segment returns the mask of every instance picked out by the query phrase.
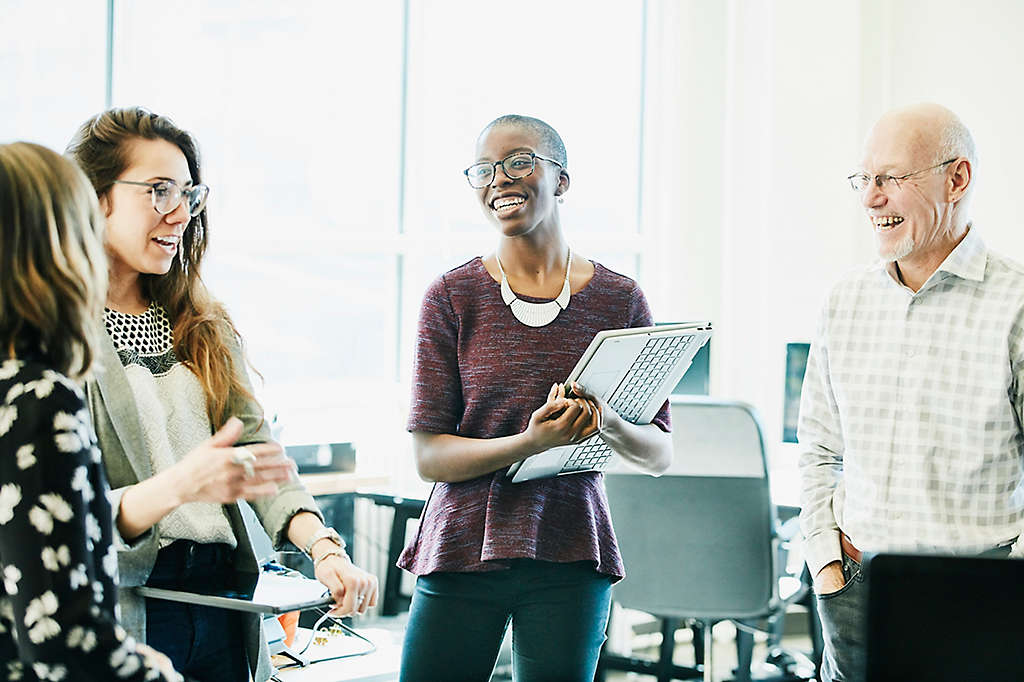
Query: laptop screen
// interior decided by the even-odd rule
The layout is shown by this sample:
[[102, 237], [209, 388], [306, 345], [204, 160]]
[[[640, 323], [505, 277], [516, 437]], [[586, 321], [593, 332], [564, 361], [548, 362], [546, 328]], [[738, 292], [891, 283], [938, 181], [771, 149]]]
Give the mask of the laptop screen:
[[867, 568], [868, 588], [867, 682], [922, 680], [933, 682], [973, 680], [1022, 680], [1022, 647], [1024, 643], [1024, 561], [991, 558], [881, 554], [869, 559]]
[[136, 588], [137, 593], [143, 597], [169, 600], [260, 613], [281, 613], [330, 605], [332, 601], [326, 587], [317, 581], [302, 577], [294, 577], [264, 572], [257, 574], [253, 573], [236, 572], [221, 576], [210, 576], [209, 579], [184, 581], [162, 584], [158, 586], [148, 585]]

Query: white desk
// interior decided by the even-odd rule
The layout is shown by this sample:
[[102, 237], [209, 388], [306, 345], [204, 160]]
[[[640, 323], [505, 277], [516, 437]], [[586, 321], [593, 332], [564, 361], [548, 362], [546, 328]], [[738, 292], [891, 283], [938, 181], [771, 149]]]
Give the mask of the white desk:
[[387, 485], [390, 479], [386, 474], [371, 472], [332, 472], [328, 473], [300, 474], [300, 479], [312, 496], [340, 494], [354, 492], [363, 489], [376, 489]]
[[[389, 682], [398, 679], [401, 659], [401, 632], [380, 628], [358, 628], [358, 620], [355, 624], [358, 632], [373, 641], [377, 648], [370, 654], [337, 660], [314, 663], [303, 668], [291, 667], [280, 671], [276, 676], [283, 682]], [[327, 645], [311, 644], [304, 654], [311, 660], [364, 650], [368, 645], [358, 638], [347, 636], [329, 636]], [[308, 640], [310, 629], [300, 628], [296, 637], [296, 643], [302, 645]]]

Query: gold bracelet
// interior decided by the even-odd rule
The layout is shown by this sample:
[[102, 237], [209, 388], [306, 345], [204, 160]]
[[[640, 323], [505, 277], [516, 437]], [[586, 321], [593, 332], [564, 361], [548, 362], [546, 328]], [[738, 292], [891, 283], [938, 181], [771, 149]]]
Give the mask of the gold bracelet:
[[314, 569], [318, 566], [321, 561], [330, 556], [337, 556], [341, 558], [348, 558], [343, 548], [337, 547], [329, 550], [317, 558], [313, 560], [313, 565]]

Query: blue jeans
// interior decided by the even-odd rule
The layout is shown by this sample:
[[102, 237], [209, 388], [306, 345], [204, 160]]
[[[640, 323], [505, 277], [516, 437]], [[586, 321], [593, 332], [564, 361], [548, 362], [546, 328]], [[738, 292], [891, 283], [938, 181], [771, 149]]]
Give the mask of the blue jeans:
[[514, 678], [520, 682], [547, 680], [593, 680], [610, 609], [611, 578], [595, 571], [591, 562], [557, 563], [516, 559], [511, 569], [479, 573], [437, 573], [419, 577], [414, 594], [403, 649], [400, 681], [409, 682], [445, 680], [486, 682], [491, 675], [508, 622], [512, 623]]
[[863, 682], [866, 668], [866, 641], [867, 593], [861, 564], [844, 555], [842, 565], [845, 583], [838, 591], [816, 596], [824, 641], [824, 655], [822, 663], [822, 682]]
[[[151, 647], [167, 655], [179, 672], [204, 682], [247, 682], [250, 678], [240, 612], [236, 611], [158, 599], [146, 598], [146, 640]], [[209, 579], [213, 574], [231, 570], [230, 558], [232, 550], [225, 545], [202, 545], [188, 541], [179, 540], [161, 550], [147, 585], [181, 589], [191, 580]]]

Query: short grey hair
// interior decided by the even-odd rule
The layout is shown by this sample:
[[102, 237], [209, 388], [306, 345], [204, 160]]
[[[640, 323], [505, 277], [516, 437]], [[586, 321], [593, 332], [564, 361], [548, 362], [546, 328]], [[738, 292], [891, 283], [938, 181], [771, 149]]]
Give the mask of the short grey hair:
[[972, 168], [976, 168], [977, 160], [977, 152], [973, 137], [969, 130], [957, 116], [951, 115], [941, 131], [935, 163], [941, 163], [954, 158], [966, 158], [971, 164]]

